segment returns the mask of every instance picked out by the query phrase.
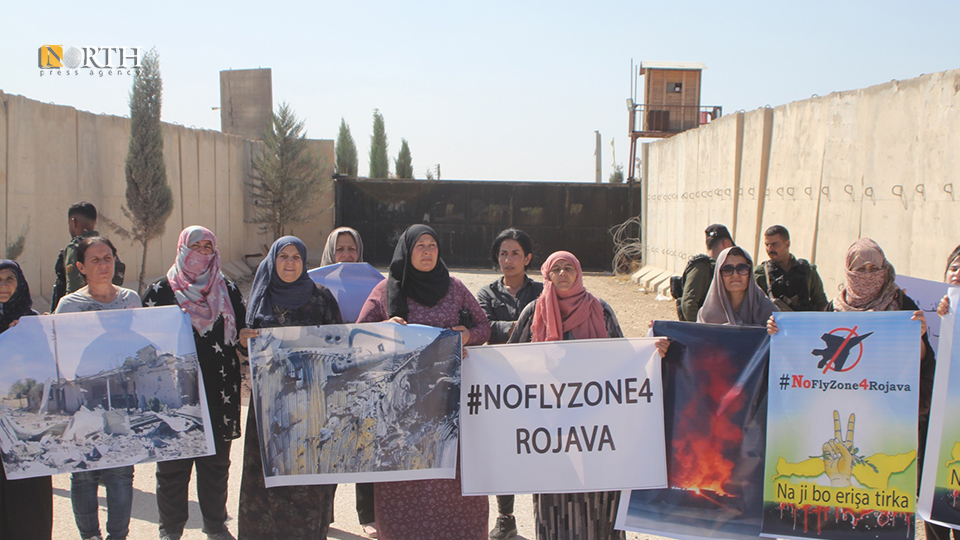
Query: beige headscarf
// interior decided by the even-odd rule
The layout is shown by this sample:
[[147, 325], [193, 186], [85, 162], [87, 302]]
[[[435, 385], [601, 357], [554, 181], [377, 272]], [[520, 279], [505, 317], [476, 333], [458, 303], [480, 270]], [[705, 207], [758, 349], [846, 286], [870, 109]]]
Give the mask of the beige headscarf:
[[754, 280], [752, 271], [745, 277], [748, 282], [743, 301], [738, 311], [734, 311], [723, 283], [720, 269], [725, 263], [732, 250], [737, 250], [737, 255], [743, 254], [752, 270], [753, 262], [747, 251], [735, 246], [726, 249], [721, 252], [717, 260], [715, 272], [703, 306], [698, 313], [697, 322], [741, 326], [764, 326], [772, 313], [779, 310], [764, 294]]
[[363, 262], [363, 244], [359, 234], [355, 229], [348, 227], [341, 227], [334, 230], [328, 235], [323, 251], [321, 259], [321, 266], [327, 266], [335, 263], [336, 245], [337, 240], [340, 234], [347, 233], [353, 237], [357, 247], [358, 259], [356, 262]]
[[[834, 311], [888, 311], [901, 309], [902, 296], [900, 288], [895, 284], [896, 270], [888, 261], [879, 245], [871, 239], [863, 238], [853, 243], [847, 251], [845, 272], [846, 281], [839, 294], [833, 301]], [[869, 273], [855, 271], [869, 262], [882, 271]]]

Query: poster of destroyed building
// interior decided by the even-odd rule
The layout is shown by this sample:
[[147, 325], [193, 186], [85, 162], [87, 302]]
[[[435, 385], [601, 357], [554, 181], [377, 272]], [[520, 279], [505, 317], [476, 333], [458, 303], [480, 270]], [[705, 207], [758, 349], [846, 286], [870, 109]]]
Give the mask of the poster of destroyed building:
[[378, 323], [262, 329], [250, 345], [254, 406], [260, 439], [267, 486], [341, 483], [439, 478], [454, 478], [457, 456], [461, 355], [460, 333], [426, 326]]
[[16, 479], [208, 455], [214, 452], [212, 433], [189, 317], [177, 307], [87, 312], [22, 318], [17, 326], [0, 335], [0, 450], [7, 478]]

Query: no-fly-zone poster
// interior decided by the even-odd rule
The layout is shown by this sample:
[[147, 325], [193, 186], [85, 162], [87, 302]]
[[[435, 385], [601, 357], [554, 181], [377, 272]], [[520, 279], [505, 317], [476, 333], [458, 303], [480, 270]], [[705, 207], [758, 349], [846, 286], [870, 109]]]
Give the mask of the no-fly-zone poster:
[[839, 313], [776, 313], [779, 332], [771, 339], [767, 433], [762, 536], [785, 538], [875, 539], [908, 540], [913, 538], [917, 469], [917, 445], [921, 322], [911, 320], [911, 311]]
[[960, 337], [958, 330], [960, 322], [956, 312], [960, 306], [960, 288], [952, 287], [948, 293], [951, 307], [949, 314], [943, 318], [937, 359], [936, 378], [933, 395], [920, 494], [919, 513], [924, 520], [960, 529], [960, 424], [957, 420], [957, 412], [960, 408]]

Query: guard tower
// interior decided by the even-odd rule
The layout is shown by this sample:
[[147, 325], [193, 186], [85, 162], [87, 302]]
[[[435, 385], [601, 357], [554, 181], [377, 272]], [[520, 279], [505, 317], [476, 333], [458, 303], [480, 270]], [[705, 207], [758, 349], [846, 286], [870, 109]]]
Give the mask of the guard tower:
[[[629, 131], [631, 139], [629, 180], [635, 179], [636, 144], [638, 138], [667, 138], [682, 132], [708, 123], [722, 115], [722, 108], [718, 106], [701, 106], [700, 100], [701, 90], [701, 73], [706, 67], [703, 63], [683, 62], [640, 62], [636, 78], [644, 77], [643, 97], [640, 103], [635, 103], [635, 95], [627, 100], [629, 116]], [[638, 82], [634, 88], [639, 88]]]

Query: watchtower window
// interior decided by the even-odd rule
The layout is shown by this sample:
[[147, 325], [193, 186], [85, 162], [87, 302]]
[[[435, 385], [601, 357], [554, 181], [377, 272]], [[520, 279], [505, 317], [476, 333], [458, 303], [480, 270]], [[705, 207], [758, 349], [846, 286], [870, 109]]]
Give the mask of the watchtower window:
[[668, 92], [677, 93], [681, 93], [682, 91], [682, 83], [678, 82], [671, 82], [673, 83], [668, 83]]

